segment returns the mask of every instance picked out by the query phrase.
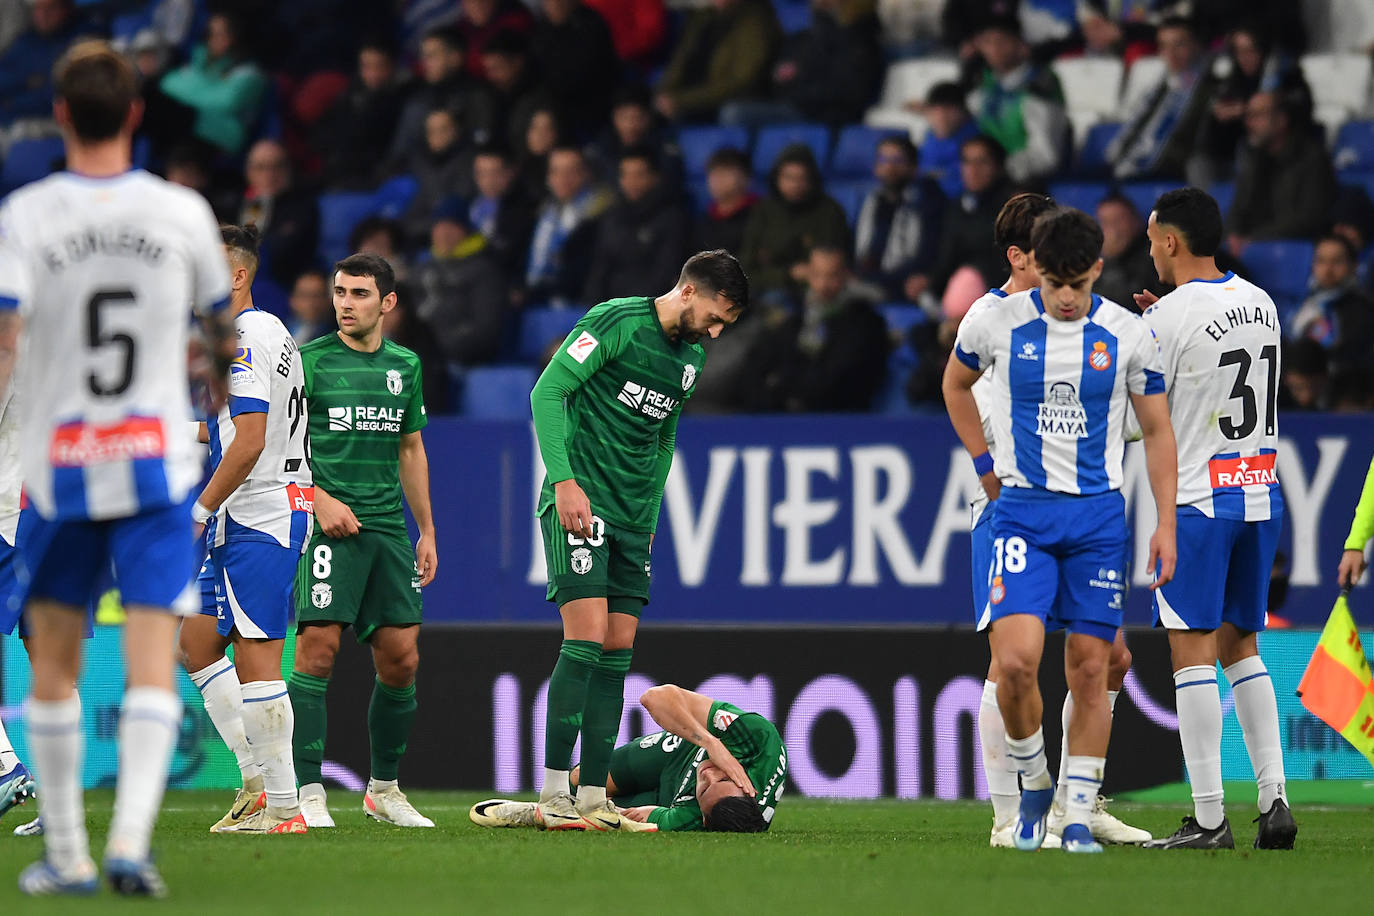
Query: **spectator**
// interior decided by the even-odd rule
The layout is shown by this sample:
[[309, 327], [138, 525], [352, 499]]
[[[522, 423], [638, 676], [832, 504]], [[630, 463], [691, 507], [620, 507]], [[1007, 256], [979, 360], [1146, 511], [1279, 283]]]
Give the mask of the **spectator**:
[[516, 180], [517, 174], [510, 155], [500, 147], [488, 146], [477, 149], [473, 164], [473, 181], [476, 191], [468, 210], [469, 221], [487, 240], [487, 247], [501, 267], [508, 285], [521, 276], [524, 269], [535, 217], [535, 205], [525, 192], [523, 185]]
[[1357, 283], [1356, 272], [1358, 253], [1345, 237], [1333, 234], [1320, 238], [1315, 249], [1308, 295], [1293, 318], [1289, 337], [1316, 341], [1326, 350], [1332, 370], [1336, 372], [1368, 365], [1374, 348], [1374, 299]]
[[415, 312], [413, 291], [405, 284], [398, 283], [396, 304], [383, 318], [383, 336], [415, 352], [421, 363], [422, 389], [426, 413], [431, 415], [448, 413], [448, 374], [443, 355], [436, 342], [434, 330]]
[[429, 113], [425, 121], [425, 144], [423, 150], [412, 156], [409, 170], [417, 182], [417, 191], [408, 208], [403, 221], [409, 245], [423, 245], [428, 242], [433, 211], [440, 201], [455, 194], [465, 198], [472, 196], [473, 155], [470, 146], [464, 143], [453, 113], [445, 109], [437, 109]]
[[794, 302], [800, 299], [806, 274], [809, 251], [818, 245], [848, 248], [849, 232], [845, 213], [839, 204], [824, 192], [819, 169], [811, 149], [804, 144], [792, 144], [782, 150], [769, 174], [769, 194], [752, 209], [746, 229], [740, 258], [749, 274], [752, 289], [762, 298], [771, 296], [776, 301]]
[[1341, 413], [1368, 413], [1374, 410], [1374, 372], [1364, 366], [1343, 369], [1333, 374], [1331, 381], [1332, 400], [1330, 406], [1331, 411]]
[[464, 70], [464, 40], [454, 27], [440, 27], [428, 31], [421, 41], [419, 58], [420, 82], [405, 103], [387, 158], [395, 170], [405, 169], [413, 153], [422, 147], [425, 137], [425, 120], [434, 109], [441, 108], [453, 113], [459, 130], [479, 143], [486, 141], [491, 121], [490, 102], [484, 86]]
[[319, 220], [317, 203], [313, 195], [295, 187], [286, 150], [277, 140], [265, 139], [257, 142], [249, 150], [245, 165], [247, 185], [241, 196], [222, 209], [220, 221], [240, 224], [255, 223], [261, 232], [260, 251], [261, 269], [283, 288], [314, 262], [319, 233]]
[[620, 88], [613, 97], [610, 123], [589, 147], [588, 155], [599, 178], [609, 181], [615, 178], [620, 156], [628, 149], [650, 148], [657, 158], [657, 167], [666, 185], [677, 189], [682, 183], [683, 168], [680, 151], [668, 128], [653, 107], [652, 95], [645, 87], [634, 84]]
[[825, 122], [833, 127], [860, 121], [876, 93], [883, 71], [884, 61], [878, 35], [878, 25], [871, 0], [812, 0], [812, 21], [809, 27], [788, 37], [772, 70], [769, 98], [736, 100], [726, 103], [721, 110], [721, 124], [754, 125], [806, 121]]
[[1238, 171], [1235, 200], [1229, 215], [1230, 247], [1238, 256], [1251, 239], [1314, 238], [1325, 229], [1338, 190], [1332, 164], [1321, 140], [1297, 121], [1275, 92], [1259, 92], [1248, 101], [1246, 113], [1247, 145], [1242, 154]]
[[882, 40], [889, 50], [889, 59], [921, 56], [930, 52], [941, 40], [941, 15], [946, 4], [945, 0], [877, 0], [877, 13], [880, 23]]
[[337, 326], [329, 285], [330, 279], [321, 271], [314, 267], [302, 272], [293, 282], [288, 301], [291, 318], [289, 324], [293, 339], [300, 345], [336, 330]]
[[1270, 44], [1254, 26], [1243, 26], [1232, 31], [1227, 41], [1227, 53], [1217, 58], [1213, 66], [1213, 74], [1216, 84], [1211, 105], [1199, 128], [1195, 154], [1189, 164], [1189, 182], [1204, 187], [1215, 181], [1232, 177], [1238, 149], [1245, 134], [1244, 118], [1247, 102], [1258, 91], [1274, 91], [1293, 101], [1299, 123], [1310, 123], [1312, 108], [1311, 94], [1301, 71], [1289, 57], [1272, 49]]
[[722, 249], [738, 254], [742, 251], [745, 232], [751, 212], [761, 198], [749, 188], [752, 178], [749, 159], [745, 153], [737, 149], [728, 147], [715, 151], [708, 160], [706, 168], [707, 192], [710, 199], [704, 215], [699, 219], [694, 233], [692, 246], [696, 251]]
[[552, 107], [545, 107], [532, 112], [519, 147], [521, 151], [517, 164], [519, 175], [531, 199], [540, 201], [546, 194], [549, 157], [553, 149], [563, 143], [565, 132]]
[[631, 149], [622, 154], [618, 171], [619, 201], [609, 209], [599, 222], [597, 240], [583, 296], [585, 303], [596, 303], [617, 297], [635, 295], [656, 295], [673, 287], [685, 256], [687, 220], [674, 195], [663, 187], [655, 155], [648, 149]]
[[193, 141], [188, 141], [173, 148], [166, 156], [163, 172], [167, 181], [195, 190], [209, 201], [211, 194], [210, 155], [206, 152], [203, 146]]
[[964, 141], [978, 134], [978, 126], [967, 109], [963, 90], [955, 83], [938, 83], [931, 88], [923, 104], [916, 105], [929, 124], [929, 130], [922, 142], [920, 161], [921, 172], [935, 179], [947, 198], [955, 198], [963, 192], [959, 164], [960, 150]]
[[1326, 408], [1329, 369], [1327, 353], [1320, 343], [1309, 338], [1301, 338], [1284, 347], [1279, 401], [1280, 408], [1285, 410], [1318, 411]]
[[893, 136], [879, 142], [873, 172], [879, 184], [864, 198], [855, 227], [855, 266], [860, 279], [879, 287], [888, 299], [902, 298], [908, 278], [929, 273], [937, 254], [941, 220], [945, 202], [944, 195], [932, 179], [917, 176], [918, 150], [908, 138]]
[[1181, 178], [1191, 155], [1199, 126], [1209, 107], [1216, 85], [1211, 75], [1206, 55], [1191, 24], [1185, 19], [1171, 18], [1162, 22], [1157, 33], [1157, 45], [1166, 69], [1159, 83], [1141, 97], [1128, 113], [1123, 127], [1106, 150], [1106, 158], [1112, 165], [1113, 175], [1119, 180], [1142, 178]]
[[960, 196], [947, 202], [943, 219], [939, 253], [928, 284], [915, 277], [907, 282], [906, 299], [921, 303], [929, 313], [939, 311], [936, 302], [925, 294], [939, 295], [955, 271], [962, 266], [972, 266], [983, 276], [985, 286], [997, 285], [1004, 279], [1005, 265], [1003, 254], [990, 244], [997, 213], [1014, 191], [1005, 173], [1006, 154], [995, 140], [979, 135], [965, 141], [960, 152], [960, 172], [964, 190]]
[[[483, 52], [484, 68], [487, 76], [490, 109], [493, 113], [491, 124], [491, 135], [495, 142], [519, 144], [535, 111], [550, 108], [557, 109], [552, 96], [545, 87], [541, 87], [530, 68], [529, 39], [523, 34], [512, 31], [502, 31], [487, 41]], [[560, 118], [562, 125], [568, 123]]]
[[160, 161], [186, 136], [186, 127], [195, 117], [194, 109], [173, 99], [163, 91], [160, 84], [171, 59], [171, 50], [157, 30], [145, 28], [136, 35], [130, 44], [128, 54], [137, 72], [144, 110], [138, 129], [139, 134], [147, 139], [152, 157]]
[[538, 62], [545, 90], [550, 93], [564, 120], [581, 136], [592, 136], [595, 126], [604, 121], [608, 112], [607, 103], [619, 78], [620, 68], [608, 26], [599, 13], [579, 0], [541, 0], [542, 17], [537, 21], [530, 44], [533, 59]]
[[534, 24], [533, 15], [517, 0], [460, 0], [460, 14], [456, 24], [457, 31], [465, 42], [467, 72], [474, 78], [483, 79], [488, 77], [484, 55], [487, 46], [494, 36], [503, 31], [509, 31], [525, 35], [532, 30]]
[[1142, 55], [1152, 53], [1157, 31], [1150, 25], [1157, 4], [1154, 0], [1082, 0], [1078, 5], [1077, 16], [1079, 36], [1084, 54], [1119, 56], [1127, 67]]
[[712, 0], [709, 7], [692, 11], [658, 85], [655, 106], [664, 117], [673, 121], [714, 121], [722, 104], [733, 99], [762, 93], [766, 89], [769, 69], [780, 38], [780, 28], [770, 0]]
[[242, 49], [242, 25], [232, 14], [222, 11], [211, 14], [207, 24], [205, 42], [194, 49], [189, 63], [167, 74], [162, 81], [162, 89], [167, 95], [196, 110], [194, 134], [229, 155], [237, 155], [249, 139], [268, 86], [267, 79], [257, 65], [246, 59]]
[[28, 118], [51, 119], [53, 91], [51, 75], [55, 63], [65, 49], [77, 36], [79, 29], [71, 0], [33, 0], [28, 15], [28, 25], [0, 55], [0, 127], [9, 127], [19, 120]]
[[783, 344], [766, 382], [775, 406], [791, 412], [868, 411], [885, 381], [889, 343], [885, 322], [875, 309], [873, 290], [857, 282], [850, 270], [845, 249], [820, 244], [810, 250], [807, 269], [807, 287], [799, 319], [790, 321], [780, 336]]
[[616, 52], [622, 62], [638, 70], [647, 70], [655, 63], [668, 31], [667, 11], [662, 0], [586, 0], [587, 5], [601, 14], [609, 27]]
[[508, 305], [507, 291], [500, 266], [487, 248], [486, 239], [469, 223], [464, 203], [455, 197], [442, 202], [435, 211], [431, 235], [430, 260], [418, 267], [418, 315], [428, 323], [445, 360], [469, 367], [492, 362], [498, 357]]
[[1132, 201], [1118, 191], [1113, 191], [1097, 204], [1096, 215], [1104, 235], [1102, 254], [1103, 269], [1099, 278], [1094, 284], [1094, 291], [1128, 309], [1136, 311], [1133, 295], [1146, 288], [1158, 297], [1168, 290], [1160, 284], [1149, 251], [1150, 245], [1146, 235], [1144, 222]]
[[371, 189], [385, 176], [383, 167], [406, 95], [405, 88], [397, 78], [394, 47], [379, 39], [364, 40], [358, 52], [357, 74], [314, 127], [315, 147], [323, 156], [322, 181], [330, 188]]
[[561, 305], [571, 304], [580, 296], [586, 281], [588, 265], [596, 237], [597, 222], [610, 203], [610, 195], [593, 184], [582, 152], [576, 147], [555, 148], [548, 157], [548, 198], [539, 213], [535, 226], [526, 273], [526, 301], [546, 301]]
[[398, 221], [380, 216], [371, 216], [364, 219], [355, 226], [349, 237], [349, 252], [375, 254], [386, 259], [391, 264], [398, 283], [407, 282], [410, 273], [403, 229]]
[[1023, 183], [1046, 178], [1058, 169], [1064, 161], [1070, 132], [1059, 82], [1053, 71], [1030, 62], [1030, 48], [1021, 36], [1020, 27], [1016, 19], [994, 20], [978, 33], [976, 45], [986, 64], [979, 85], [970, 95], [969, 106], [982, 132], [996, 140], [1007, 153], [1006, 170], [1012, 180]]
[[978, 46], [978, 36], [988, 23], [995, 20], [1013, 22], [1018, 18], [1020, 0], [955, 0], [955, 2], [946, 2], [941, 16], [940, 34], [946, 45], [956, 50], [959, 57], [967, 69], [970, 65], [977, 65], [977, 72], [981, 72], [980, 50]]

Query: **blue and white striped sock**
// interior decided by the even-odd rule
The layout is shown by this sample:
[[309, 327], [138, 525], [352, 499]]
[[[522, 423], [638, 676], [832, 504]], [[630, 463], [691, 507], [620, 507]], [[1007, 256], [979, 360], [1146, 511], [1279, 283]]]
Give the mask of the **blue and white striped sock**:
[[1042, 790], [1052, 788], [1053, 783], [1049, 775], [1045, 752], [1042, 728], [1037, 728], [1033, 734], [1025, 738], [1017, 739], [1007, 735], [1006, 742], [1009, 756], [1014, 760], [1021, 777], [1023, 790]]
[[1195, 816], [1200, 826], [1210, 830], [1220, 826], [1224, 818], [1220, 747], [1222, 728], [1222, 716], [1215, 666], [1188, 666], [1174, 672], [1180, 738], [1195, 808]]
[[1090, 816], [1101, 787], [1105, 765], [1105, 757], [1069, 756], [1065, 770], [1067, 823], [1088, 826]]
[[1258, 807], [1261, 812], [1268, 812], [1276, 800], [1283, 797], [1285, 780], [1277, 705], [1272, 681], [1261, 657], [1248, 656], [1223, 670], [1233, 690], [1236, 712], [1258, 784]]

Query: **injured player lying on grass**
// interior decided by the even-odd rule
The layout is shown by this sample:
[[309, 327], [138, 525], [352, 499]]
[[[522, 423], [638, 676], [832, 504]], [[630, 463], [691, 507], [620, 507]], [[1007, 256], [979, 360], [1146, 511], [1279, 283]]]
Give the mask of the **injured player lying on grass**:
[[[768, 829], [783, 791], [787, 768], [786, 750], [776, 727], [762, 716], [671, 684], [650, 688], [639, 701], [663, 730], [631, 741], [612, 752], [607, 792], [622, 814], [622, 829], [631, 831], [708, 830], [728, 832], [761, 832]], [[537, 803], [495, 799], [475, 804], [469, 814], [475, 824], [490, 827], [546, 827]], [[560, 825], [557, 829], [600, 829], [586, 820], [579, 825]], [[575, 786], [579, 772], [574, 768], [571, 778]]]

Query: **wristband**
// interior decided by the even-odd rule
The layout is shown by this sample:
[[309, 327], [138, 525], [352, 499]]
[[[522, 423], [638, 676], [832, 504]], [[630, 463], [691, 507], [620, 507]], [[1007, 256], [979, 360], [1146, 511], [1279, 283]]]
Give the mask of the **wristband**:
[[981, 477], [994, 470], [994, 460], [988, 451], [972, 458], [976, 476]]
[[214, 513], [206, 508], [197, 500], [193, 505], [191, 512], [193, 521], [198, 524], [205, 524]]

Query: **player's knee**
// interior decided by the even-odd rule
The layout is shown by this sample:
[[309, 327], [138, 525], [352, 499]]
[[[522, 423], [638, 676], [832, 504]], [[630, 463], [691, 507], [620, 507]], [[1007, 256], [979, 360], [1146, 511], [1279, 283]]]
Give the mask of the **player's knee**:
[[1099, 656], [1088, 656], [1074, 660], [1069, 671], [1070, 687], [1076, 691], [1093, 686], [1105, 681], [1108, 669], [1107, 660]]
[[384, 654], [379, 653], [375, 659], [378, 677], [385, 684], [390, 687], [406, 687], [414, 682], [419, 668], [419, 655], [418, 646], [413, 646]]
[[1008, 688], [1019, 694], [1030, 689], [1036, 684], [1038, 675], [1038, 665], [1030, 655], [1014, 652], [1009, 652], [998, 657], [999, 685], [1005, 684]]
[[1115, 683], [1119, 683], [1130, 669], [1133, 659], [1131, 652], [1124, 644], [1114, 644], [1109, 658], [1108, 673], [1109, 680]]
[[339, 635], [333, 628], [313, 626], [301, 629], [297, 642], [295, 662], [295, 670], [317, 677], [328, 679], [332, 674], [332, 669], [339, 645]]

